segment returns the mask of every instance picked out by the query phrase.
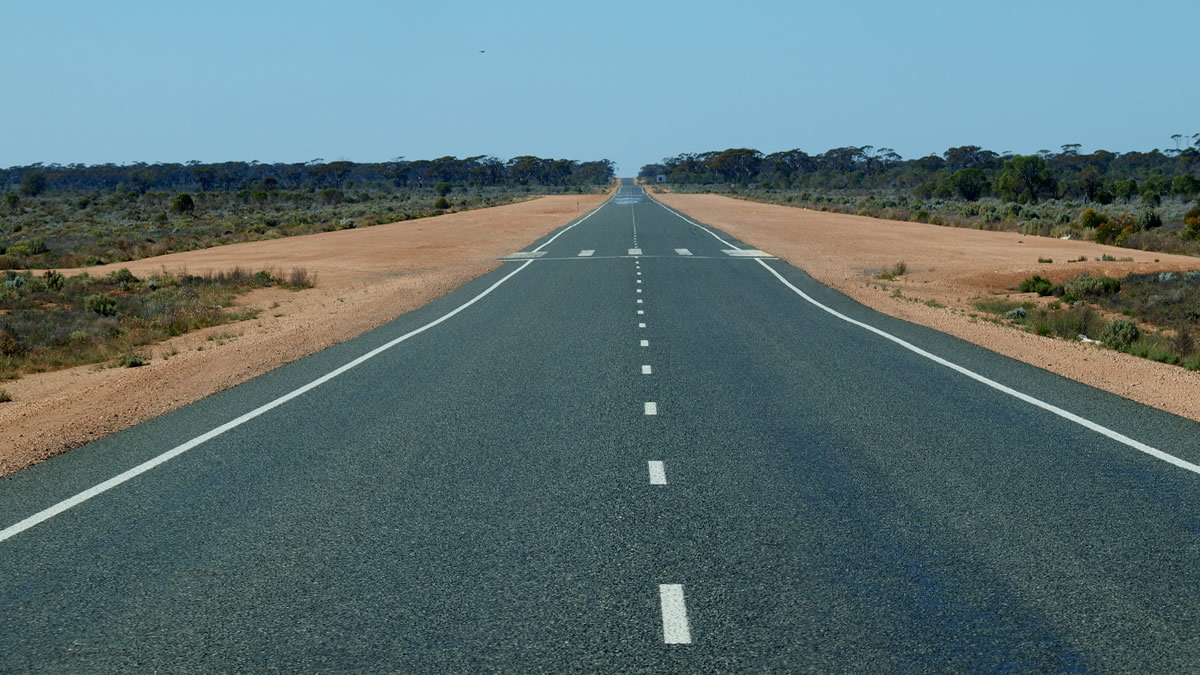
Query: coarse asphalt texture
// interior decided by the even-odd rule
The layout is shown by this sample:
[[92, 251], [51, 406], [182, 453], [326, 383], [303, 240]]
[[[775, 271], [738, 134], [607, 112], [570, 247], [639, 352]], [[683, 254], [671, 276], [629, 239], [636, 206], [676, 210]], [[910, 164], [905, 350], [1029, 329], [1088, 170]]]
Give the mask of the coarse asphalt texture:
[[[602, 208], [535, 244], [501, 268], [390, 324], [220, 394], [0, 480], [0, 529], [10, 526], [293, 391], [493, 290], [463, 310], [343, 373], [49, 519], [0, 539], [0, 671], [77, 672], [171, 671], [608, 672], [1185, 671], [1200, 668], [1200, 477], [949, 369], [809, 303], [771, 274], [773, 270], [818, 302], [993, 380], [1185, 460], [1200, 463], [1197, 424], [1081, 385], [949, 337], [866, 309], [779, 260], [735, 252], [752, 247], [680, 217], [628, 180]], [[682, 586], [685, 614], [666, 610], [659, 593], [665, 583]], [[651, 484], [650, 461], [661, 462], [665, 485]]]

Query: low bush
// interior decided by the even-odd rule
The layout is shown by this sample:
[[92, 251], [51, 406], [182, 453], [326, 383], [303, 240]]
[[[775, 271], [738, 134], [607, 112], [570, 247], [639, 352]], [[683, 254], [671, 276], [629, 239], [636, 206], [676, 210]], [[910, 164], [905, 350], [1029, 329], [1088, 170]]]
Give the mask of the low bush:
[[1039, 275], [1035, 275], [1021, 282], [1019, 289], [1021, 293], [1035, 292], [1040, 296], [1048, 296], [1054, 294], [1056, 287], [1053, 282]]
[[1085, 298], [1091, 296], [1109, 295], [1120, 291], [1121, 284], [1119, 280], [1104, 276], [1081, 275], [1064, 283], [1064, 293], [1075, 298]]
[[1119, 351], [1127, 351], [1133, 343], [1139, 339], [1140, 331], [1136, 324], [1128, 319], [1119, 318], [1111, 321], [1102, 332], [1100, 340], [1104, 345]]
[[117, 313], [117, 304], [115, 298], [103, 293], [91, 295], [84, 298], [84, 306], [88, 311], [93, 312], [102, 316], [115, 316]]

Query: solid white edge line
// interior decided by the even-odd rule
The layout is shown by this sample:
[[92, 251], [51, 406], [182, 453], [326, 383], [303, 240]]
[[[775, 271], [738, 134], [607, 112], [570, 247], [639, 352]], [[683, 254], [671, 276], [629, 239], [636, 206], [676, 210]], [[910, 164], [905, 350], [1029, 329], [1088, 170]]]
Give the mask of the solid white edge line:
[[1196, 474], [1200, 474], [1200, 466], [1169, 454], [1063, 409], [1006, 386], [922, 349], [902, 339], [875, 327], [849, 317], [817, 301], [792, 284], [762, 260], [756, 261], [786, 286], [808, 302], [822, 310], [840, 319], [883, 337], [919, 355], [1006, 394], [1105, 436], [1129, 447]]
[[666, 485], [665, 467], [663, 461], [655, 460], [648, 460], [649, 485]]
[[659, 584], [659, 590], [663, 629], [663, 638], [665, 644], [688, 644], [692, 642], [682, 584]]
[[644, 414], [648, 416], [652, 416], [657, 415], [657, 406], [656, 402], [644, 402]]

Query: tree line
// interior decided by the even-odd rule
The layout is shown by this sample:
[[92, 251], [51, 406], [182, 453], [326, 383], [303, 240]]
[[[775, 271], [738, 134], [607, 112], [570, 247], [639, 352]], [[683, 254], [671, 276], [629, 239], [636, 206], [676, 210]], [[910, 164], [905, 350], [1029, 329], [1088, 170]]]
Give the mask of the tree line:
[[151, 191], [213, 191], [290, 189], [343, 189], [352, 185], [373, 184], [392, 184], [398, 187], [448, 183], [478, 187], [493, 186], [539, 186], [604, 185], [614, 177], [614, 165], [610, 160], [582, 161], [521, 156], [504, 161], [495, 157], [481, 156], [462, 158], [449, 156], [431, 160], [406, 160], [398, 158], [382, 163], [328, 162], [318, 159], [303, 163], [221, 162], [154, 163], [83, 165], [34, 164], [0, 169], [0, 192], [17, 192], [28, 197], [55, 190], [103, 190], [121, 186], [141, 194]]
[[1155, 205], [1168, 194], [1188, 200], [1200, 193], [1200, 133], [1191, 136], [1173, 135], [1174, 149], [1119, 153], [1102, 150], [1080, 154], [1080, 144], [1066, 144], [1057, 152], [1043, 150], [1031, 155], [999, 153], [976, 146], [951, 147], [942, 154], [906, 160], [891, 149], [871, 146], [833, 148], [815, 156], [798, 149], [767, 154], [748, 148], [681, 154], [641, 168], [639, 178], [685, 184], [754, 184], [767, 188], [913, 191], [918, 197], [974, 201], [987, 196], [1009, 201], [1032, 204], [1044, 199], [1074, 198], [1103, 204], [1140, 197], [1144, 202]]

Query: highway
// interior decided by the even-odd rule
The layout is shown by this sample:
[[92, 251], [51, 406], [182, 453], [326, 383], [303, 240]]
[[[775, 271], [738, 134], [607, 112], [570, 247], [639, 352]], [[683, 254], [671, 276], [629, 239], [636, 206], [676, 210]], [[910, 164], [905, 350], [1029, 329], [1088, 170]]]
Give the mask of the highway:
[[499, 269], [384, 327], [114, 436], [0, 480], [0, 672], [171, 671], [608, 672], [1187, 671], [1200, 668], [1200, 426], [866, 309], [783, 262], [654, 202], [628, 180], [606, 205], [509, 257]]

